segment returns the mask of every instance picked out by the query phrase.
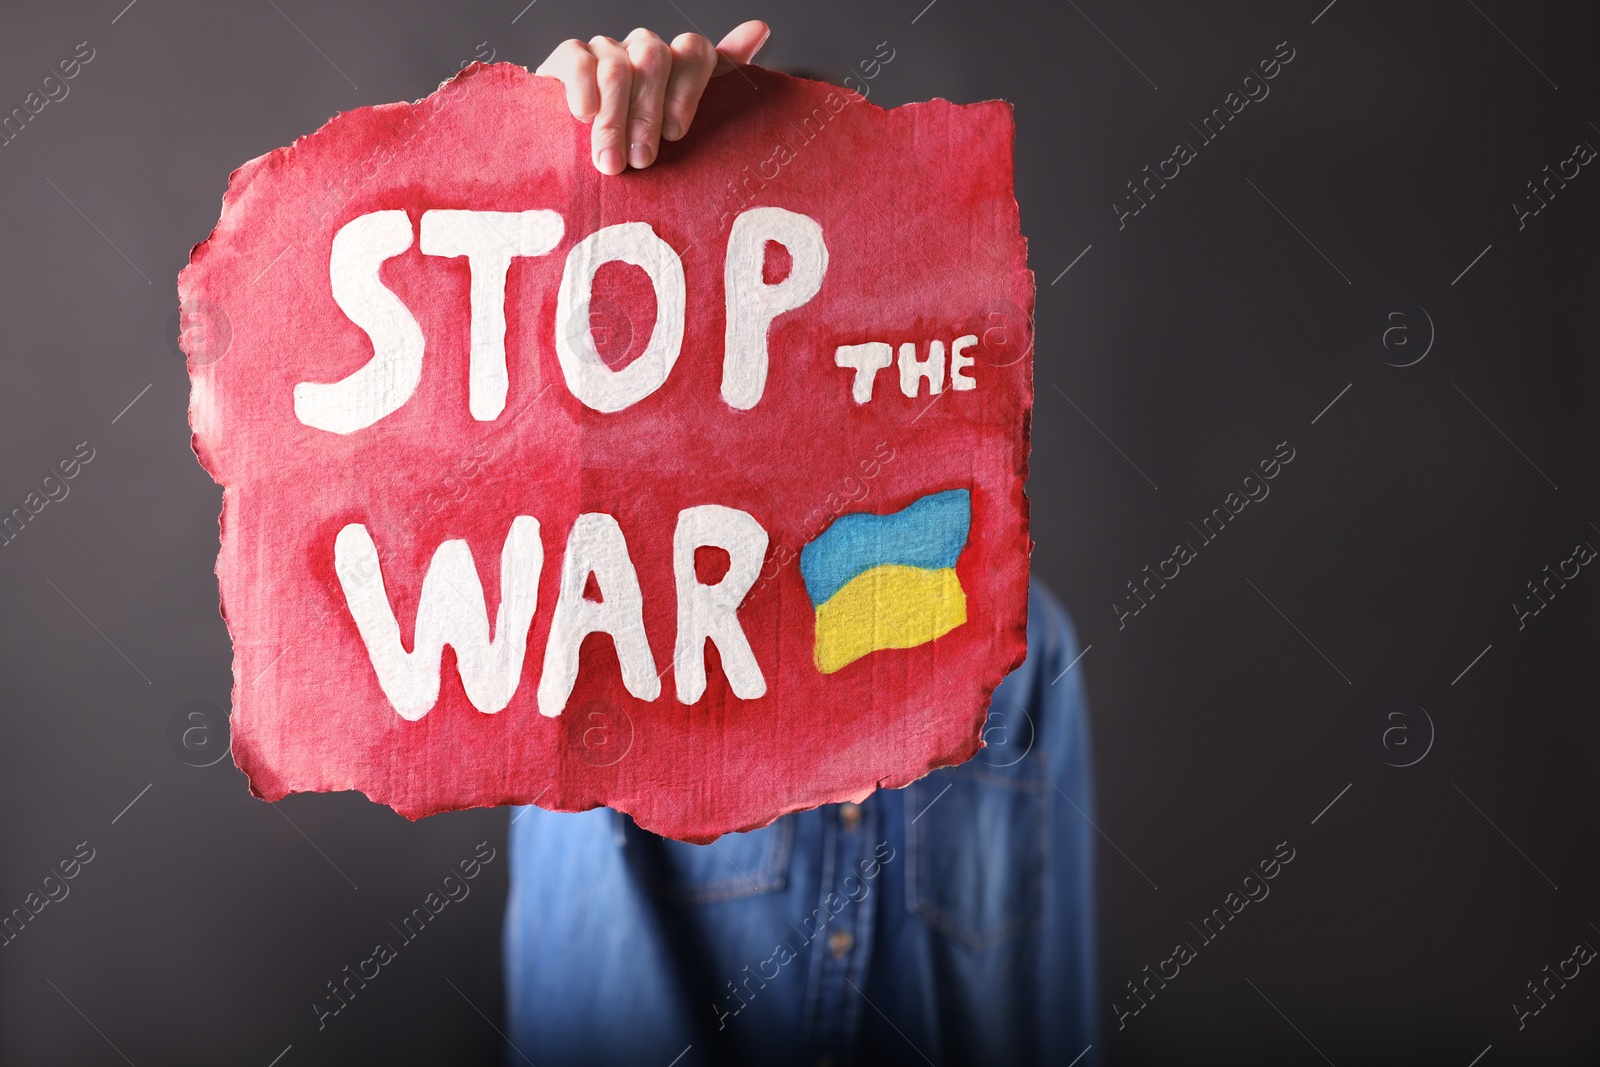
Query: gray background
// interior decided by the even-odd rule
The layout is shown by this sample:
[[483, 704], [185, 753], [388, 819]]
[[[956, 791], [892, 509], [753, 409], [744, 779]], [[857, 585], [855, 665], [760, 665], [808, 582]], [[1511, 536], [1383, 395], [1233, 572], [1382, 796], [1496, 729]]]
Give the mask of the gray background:
[[[413, 824], [353, 794], [252, 801], [231, 762], [191, 768], [167, 746], [167, 720], [185, 700], [228, 701], [231, 656], [212, 575], [220, 494], [188, 451], [186, 374], [170, 343], [175, 274], [215, 221], [229, 170], [355, 106], [424, 96], [486, 40], [499, 57], [534, 64], [561, 39], [648, 25], [667, 35], [762, 16], [776, 29], [762, 62], [843, 75], [887, 39], [897, 56], [872, 84], [874, 102], [1003, 97], [1016, 103], [1019, 201], [1040, 286], [1033, 483], [1037, 567], [1078, 617], [1098, 748], [1103, 1054], [1106, 1063], [1595, 1063], [1600, 976], [1589, 967], [1519, 1033], [1511, 1003], [1580, 939], [1597, 944], [1595, 621], [1600, 579], [1586, 570], [1520, 632], [1510, 603], [1597, 529], [1593, 294], [1600, 177], [1587, 168], [1520, 232], [1510, 204], [1581, 139], [1600, 146], [1593, 6], [1478, 1], [1036, 5], [914, 0], [753, 8], [708, 0], [618, 3], [490, 3], [96, 2], [7, 6], [0, 51], [0, 108], [16, 107], [57, 59], [87, 39], [97, 56], [0, 156], [0, 264], [6, 347], [0, 378], [0, 510], [17, 506], [56, 460], [87, 439], [96, 458], [0, 555], [0, 911], [16, 905], [85, 839], [97, 857], [0, 957], [0, 1060], [18, 1063], [255, 1063], [411, 1062], [490, 1062], [499, 1055], [498, 929], [504, 890], [504, 811], [458, 812]], [[318, 1033], [308, 1004], [483, 839], [503, 855], [363, 997]], [[1110, 1003], [1284, 839], [1298, 852], [1272, 890], [1120, 1032]], [[1109, 204], [1284, 39], [1297, 58], [1181, 175], [1120, 232]], [[1110, 606], [1284, 439], [1298, 451], [1293, 465], [1125, 629]], [[1412, 344], [1385, 349], [1384, 329], [1400, 322]]]

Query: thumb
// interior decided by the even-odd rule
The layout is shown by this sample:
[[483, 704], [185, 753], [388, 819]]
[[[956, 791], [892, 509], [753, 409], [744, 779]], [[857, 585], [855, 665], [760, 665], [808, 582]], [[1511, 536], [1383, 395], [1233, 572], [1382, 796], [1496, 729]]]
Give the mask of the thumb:
[[767, 24], [759, 20], [752, 20], [741, 24], [729, 32], [717, 45], [718, 62], [712, 76], [728, 73], [737, 66], [749, 63], [770, 37], [771, 31]]

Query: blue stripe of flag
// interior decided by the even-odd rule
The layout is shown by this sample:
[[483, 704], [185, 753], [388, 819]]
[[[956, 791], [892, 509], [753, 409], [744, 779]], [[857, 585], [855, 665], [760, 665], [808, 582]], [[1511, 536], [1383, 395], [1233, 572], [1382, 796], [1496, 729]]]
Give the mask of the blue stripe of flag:
[[897, 565], [930, 569], [953, 568], [967, 541], [970, 523], [970, 492], [966, 489], [953, 489], [924, 496], [902, 510], [885, 515], [853, 513], [842, 516], [802, 549], [800, 560], [801, 573], [814, 608], [823, 604], [851, 580], [876, 566]]

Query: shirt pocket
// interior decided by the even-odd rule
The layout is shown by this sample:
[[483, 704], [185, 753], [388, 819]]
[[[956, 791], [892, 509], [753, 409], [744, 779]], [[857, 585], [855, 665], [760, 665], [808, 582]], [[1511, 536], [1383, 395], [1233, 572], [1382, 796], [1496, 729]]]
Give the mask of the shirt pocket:
[[973, 952], [984, 951], [1038, 924], [1042, 909], [1047, 840], [1048, 783], [1040, 779], [976, 769], [970, 765], [933, 773], [905, 789], [908, 854], [906, 892], [908, 910], [928, 926]]
[[653, 894], [667, 903], [681, 906], [707, 904], [780, 891], [787, 887], [793, 838], [793, 818], [785, 816], [765, 828], [746, 832], [725, 834], [709, 845], [695, 845], [664, 838], [639, 828], [630, 817], [620, 815], [622, 844]]

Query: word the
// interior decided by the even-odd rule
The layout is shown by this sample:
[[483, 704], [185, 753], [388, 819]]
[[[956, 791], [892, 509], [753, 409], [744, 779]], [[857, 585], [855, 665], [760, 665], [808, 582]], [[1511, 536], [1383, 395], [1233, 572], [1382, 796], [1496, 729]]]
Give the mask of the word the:
[[[1202, 920], [1203, 930], [1190, 924], [1200, 936], [1203, 945], [1208, 945], [1251, 903], [1264, 901], [1270, 893], [1269, 881], [1281, 873], [1282, 867], [1295, 859], [1296, 851], [1286, 842], [1279, 842], [1272, 858], [1258, 862], [1259, 878], [1254, 870], [1243, 878], [1240, 891], [1231, 891], [1224, 897], [1223, 903]], [[1125, 1007], [1120, 1003], [1113, 1004], [1120, 1030], [1125, 1028], [1126, 1020], [1142, 1012], [1168, 982], [1176, 979], [1188, 964], [1198, 958], [1198, 949], [1186, 941], [1175, 945], [1172, 955], [1160, 961], [1153, 973], [1149, 965], [1143, 967], [1144, 976], [1137, 985], [1130, 979], [1126, 984], [1132, 996], [1128, 998], [1130, 1004], [1137, 1000], [1138, 1007]]]
[[92, 861], [97, 853], [87, 841], [77, 845], [72, 857], [58, 862], [57, 871], [47, 874], [42, 880], [40, 890], [29, 892], [24, 899], [22, 907], [16, 908], [0, 922], [0, 947], [7, 947], [49, 903], [64, 901], [71, 890], [66, 883], [77, 876], [84, 865]]
[[[927, 359], [918, 359], [916, 342], [904, 342], [898, 348], [899, 391], [907, 398], [917, 398], [922, 380], [927, 379], [929, 395], [937, 395], [942, 391], [946, 373], [945, 343], [936, 339], [929, 342]], [[841, 368], [853, 369], [852, 398], [856, 404], [865, 404], [872, 399], [874, 382], [877, 372], [890, 366], [894, 359], [894, 350], [890, 344], [882, 342], [838, 346], [835, 352], [835, 365]], [[967, 391], [975, 389], [978, 383], [966, 372], [976, 361], [964, 352], [978, 343], [978, 335], [968, 334], [951, 341], [949, 353], [949, 381], [953, 391]]]
[[71, 89], [66, 83], [79, 74], [83, 65], [95, 59], [96, 52], [88, 41], [77, 43], [72, 54], [59, 60], [54, 67], [39, 80], [39, 91], [30, 91], [24, 99], [22, 107], [15, 108], [0, 121], [0, 148], [8, 145], [52, 102], [64, 101]]
[[[605, 226], [576, 243], [567, 254], [556, 302], [554, 346], [566, 385], [578, 400], [595, 411], [615, 413], [643, 400], [662, 386], [676, 363], [682, 346], [686, 300], [685, 276], [680, 254], [642, 221]], [[294, 412], [302, 424], [341, 435], [367, 428], [405, 405], [421, 382], [425, 342], [420, 325], [408, 307], [380, 278], [381, 265], [412, 247], [414, 226], [406, 209], [369, 211], [345, 224], [333, 238], [329, 264], [331, 294], [342, 312], [368, 335], [375, 353], [368, 363], [336, 383], [299, 382], [293, 389]], [[809, 216], [775, 207], [756, 207], [739, 214], [727, 238], [724, 276], [726, 319], [721, 396], [737, 411], [755, 407], [764, 392], [768, 370], [767, 331], [775, 318], [808, 302], [819, 291], [828, 261], [821, 225]], [[431, 208], [420, 215], [420, 250], [424, 255], [468, 259], [470, 346], [467, 403], [474, 420], [493, 421], [504, 411], [509, 386], [505, 341], [506, 279], [513, 257], [545, 256], [564, 238], [565, 222], [557, 211], [542, 209], [515, 212]], [[609, 368], [595, 345], [590, 316], [593, 281], [601, 265], [615, 261], [633, 264], [649, 275], [656, 301], [656, 320], [643, 353], [621, 369]], [[768, 284], [763, 273], [768, 241], [782, 246], [791, 256], [791, 269], [781, 281]]]
[[[1581, 168], [1596, 157], [1596, 150], [1585, 143], [1575, 145], [1572, 155], [1557, 165], [1556, 173], [1552, 173], [1550, 165], [1543, 167], [1544, 176], [1536, 186], [1535, 180], [1529, 180], [1526, 184], [1533, 197], [1527, 202], [1513, 201], [1513, 209], [1519, 221], [1519, 231], [1525, 228], [1526, 220], [1541, 213], [1555, 197], [1557, 189], [1551, 187], [1551, 182], [1555, 181], [1560, 189], [1566, 188], [1566, 181], [1577, 178]], [[1571, 172], [1566, 169], [1570, 164]], [[1542, 185], [1543, 194], [1539, 191]]]
[[[1243, 496], [1237, 491], [1230, 491], [1225, 497], [1222, 505], [1213, 509], [1210, 515], [1202, 519], [1201, 528], [1192, 526], [1201, 537], [1203, 546], [1215, 540], [1230, 521], [1252, 502], [1264, 501], [1270, 493], [1270, 488], [1266, 483], [1277, 476], [1296, 456], [1295, 450], [1285, 441], [1277, 444], [1273, 459], [1259, 461], [1260, 478], [1254, 472], [1244, 478], [1242, 484]], [[1181, 568], [1197, 558], [1199, 552], [1191, 543], [1185, 542], [1175, 546], [1172, 556], [1158, 563], [1153, 573], [1148, 563], [1143, 569], [1145, 576], [1140, 582], [1149, 600], [1153, 600], [1157, 592], [1182, 573]], [[1120, 623], [1119, 630], [1126, 628], [1126, 619], [1138, 615], [1149, 603], [1133, 580], [1125, 583], [1133, 596], [1122, 598], [1130, 605], [1137, 600], [1138, 607], [1129, 607], [1120, 602], [1111, 605]]]
[[24, 499], [21, 507], [14, 508], [0, 522], [0, 547], [8, 546], [20, 533], [26, 524], [41, 513], [49, 503], [62, 501], [69, 495], [70, 487], [66, 484], [81, 471], [81, 465], [92, 461], [96, 454], [94, 448], [86, 441], [78, 444], [71, 455], [64, 457], [40, 479], [38, 490], [29, 492]]
[[[859, 903], [870, 894], [871, 882], [879, 875], [883, 866], [895, 858], [895, 850], [886, 842], [881, 842], [875, 847], [873, 859], [862, 860], [858, 865], [862, 874], [847, 874], [841, 884], [845, 897], [830, 891], [813, 914], [800, 920], [805, 929], [801, 936], [802, 947], [814, 940], [835, 916], [850, 903]], [[756, 965], [756, 973], [750, 973], [750, 965], [746, 964], [741, 970], [746, 974], [741, 984], [746, 995], [741, 997], [733, 979], [726, 982], [729, 993], [739, 1006], [725, 1009], [714, 1003], [710, 1006], [719, 1019], [719, 1030], [726, 1028], [726, 1018], [738, 1015], [757, 994], [758, 990], [751, 989], [750, 983], [755, 980], [761, 989], [781, 974], [781, 968], [798, 957], [798, 953], [787, 940], [775, 946], [774, 953]], [[850, 880], [857, 880], [859, 892], [848, 888]], [[773, 966], [771, 973], [766, 972], [764, 967]]]
[[[787, 123], [771, 153], [756, 165], [754, 175], [747, 164], [741, 171], [740, 176], [728, 182], [724, 192], [718, 222], [719, 228], [726, 226], [741, 212], [752, 206], [763, 191], [780, 176], [782, 169], [792, 163], [803, 149], [829, 127], [830, 121], [852, 102], [866, 99], [868, 87], [853, 76], [845, 78], [848, 95], [830, 91], [824, 98], [822, 108], [816, 108], [797, 125], [792, 120]], [[859, 66], [865, 79], [875, 78], [894, 57], [896, 51], [885, 41], [878, 45], [873, 59], [859, 61]], [[854, 79], [862, 86], [859, 90], [851, 88], [849, 84]], [[883, 57], [884, 47], [889, 47], [889, 56]]]
[[[1214, 108], [1198, 127], [1189, 124], [1201, 135], [1203, 148], [1216, 139], [1231, 120], [1242, 112], [1250, 103], [1264, 101], [1271, 91], [1266, 82], [1275, 78], [1297, 55], [1285, 40], [1277, 45], [1273, 58], [1258, 61], [1259, 78], [1254, 74], [1246, 75], [1241, 84], [1243, 95], [1237, 90], [1230, 91], [1225, 97], [1221, 107]], [[1172, 155], [1157, 164], [1155, 174], [1147, 164], [1143, 169], [1145, 176], [1137, 185], [1131, 179], [1126, 183], [1132, 195], [1113, 202], [1111, 206], [1119, 224], [1119, 231], [1125, 228], [1127, 218], [1140, 214], [1157, 192], [1182, 173], [1182, 168], [1198, 157], [1198, 150], [1189, 142], [1185, 141], [1174, 146]], [[1146, 195], [1140, 195], [1141, 185]]]
[[[1544, 977], [1537, 986], [1532, 979], [1526, 983], [1533, 1000], [1539, 1005], [1531, 1010], [1516, 1000], [1512, 1005], [1519, 1022], [1519, 1030], [1525, 1029], [1527, 1019], [1537, 1015], [1548, 1006], [1548, 1001], [1554, 999], [1559, 989], [1564, 989], [1567, 981], [1575, 979], [1583, 966], [1595, 959], [1597, 951], [1586, 942], [1575, 945], [1573, 954], [1559, 964], [1554, 972], [1548, 964], [1543, 967]], [[1540, 986], [1548, 996], [1540, 996]]]
[[[1527, 587], [1533, 594], [1528, 607], [1519, 602], [1513, 602], [1513, 609], [1517, 616], [1520, 630], [1525, 628], [1527, 619], [1537, 615], [1546, 607], [1560, 589], [1566, 589], [1566, 582], [1578, 577], [1580, 568], [1596, 558], [1596, 550], [1586, 542], [1576, 545], [1573, 555], [1557, 564], [1556, 574], [1547, 563], [1543, 568], [1544, 577], [1537, 586], [1533, 580], [1527, 581]], [[1570, 574], [1566, 569], [1569, 564], [1573, 568]], [[1540, 594], [1540, 586], [1548, 596]], [[1551, 581], [1556, 582], [1556, 588], [1552, 588]]]
[[[404, 947], [413, 941], [433, 918], [440, 914], [449, 903], [464, 901], [471, 892], [467, 883], [482, 873], [482, 867], [496, 859], [496, 852], [488, 842], [481, 842], [475, 847], [474, 858], [459, 861], [460, 879], [454, 873], [443, 877], [441, 891], [430, 891], [419, 906], [402, 921], [403, 930], [390, 924], [400, 936]], [[365, 985], [379, 976], [381, 968], [397, 958], [399, 951], [388, 941], [375, 946], [372, 954], [358, 963], [354, 971], [348, 964], [343, 967], [344, 976], [337, 984], [331, 979], [326, 984], [332, 996], [313, 1001], [312, 1007], [319, 1023], [319, 1030], [324, 1029], [328, 1018], [339, 1014]], [[340, 991], [341, 986], [348, 999]]]

